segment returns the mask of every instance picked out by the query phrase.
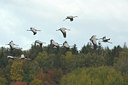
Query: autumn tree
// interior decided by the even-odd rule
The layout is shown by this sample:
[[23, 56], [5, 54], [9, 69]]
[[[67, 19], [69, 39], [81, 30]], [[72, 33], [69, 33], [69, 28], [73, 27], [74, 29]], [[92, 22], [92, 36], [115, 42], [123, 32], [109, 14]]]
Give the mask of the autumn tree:
[[18, 81], [17, 82], [13, 82], [9, 85], [27, 85], [27, 83], [26, 82]]
[[35, 78], [35, 79], [31, 81], [30, 85], [42, 85], [42, 81], [38, 79]]
[[38, 77], [39, 80], [42, 80], [42, 83], [45, 85], [58, 85], [60, 82], [61, 77], [62, 79], [63, 73], [61, 69], [54, 69], [56, 68], [50, 70], [46, 73], [44, 73], [42, 69], [39, 70]]
[[21, 62], [14, 61], [11, 67], [10, 74], [10, 79], [13, 81], [20, 81], [24, 78], [23, 77], [24, 72], [22, 68], [23, 63]]

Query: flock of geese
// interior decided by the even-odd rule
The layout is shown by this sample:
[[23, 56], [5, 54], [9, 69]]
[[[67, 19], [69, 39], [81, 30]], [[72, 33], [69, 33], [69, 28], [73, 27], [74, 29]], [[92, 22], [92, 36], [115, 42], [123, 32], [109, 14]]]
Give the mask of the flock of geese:
[[96, 50], [97, 46], [97, 40], [99, 40], [99, 44], [101, 44], [101, 42], [108, 43], [112, 44], [112, 42], [109, 42], [110, 38], [107, 39], [105, 35], [104, 37], [98, 39], [97, 37], [96, 39], [96, 35], [94, 35], [90, 38], [90, 42], [91, 41], [93, 45], [95, 50]]
[[[105, 42], [110, 43], [111, 43], [113, 42], [109, 42], [110, 38], [107, 39], [105, 35], [104, 37], [97, 39], [96, 37], [96, 35], [93, 35], [90, 39], [90, 40], [93, 45], [95, 50], [97, 49], [97, 40], [100, 40], [99, 41], [99, 43], [103, 42], [107, 43]], [[11, 41], [10, 40], [9, 44], [6, 44], [10, 46], [10, 50], [17, 49], [23, 49], [16, 46], [19, 46], [13, 43], [15, 42]], [[61, 33], [62, 33], [64, 38], [66, 38], [66, 30], [69, 31], [71, 30], [63, 27], [55, 31], [61, 31]], [[50, 45], [54, 46], [53, 47], [53, 48], [57, 48], [60, 47], [58, 46], [62, 44], [60, 44], [59, 44], [52, 39], [50, 41]], [[34, 34], [32, 35], [36, 35], [38, 31], [42, 31], [35, 28], [31, 27], [30, 28], [30, 29], [26, 31], [30, 31]], [[68, 19], [72, 22], [74, 19], [75, 18], [79, 16], [67, 16], [63, 21], [67, 20]], [[40, 45], [41, 48], [43, 44], [44, 44], [46, 43], [39, 40], [35, 40], [34, 44], [35, 43], [36, 46], [37, 44]], [[67, 49], [71, 48], [70, 47], [68, 43], [67, 42], [66, 40], [65, 42], [64, 42], [62, 47], [65, 47]], [[22, 54], [20, 58], [21, 59], [26, 59], [24, 56], [24, 54]], [[13, 56], [7, 56], [7, 58], [15, 59], [14, 58]]]

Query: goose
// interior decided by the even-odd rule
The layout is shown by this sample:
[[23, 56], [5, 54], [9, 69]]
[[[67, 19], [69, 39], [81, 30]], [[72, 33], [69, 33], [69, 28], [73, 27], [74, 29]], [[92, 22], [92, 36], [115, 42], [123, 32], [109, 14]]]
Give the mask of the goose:
[[21, 54], [20, 58], [18, 59], [26, 59], [24, 55], [25, 54]]
[[14, 59], [16, 57], [11, 56], [7, 56], [8, 59]]
[[67, 20], [68, 19], [71, 21], [75, 20], [73, 19], [79, 16], [67, 16], [63, 21]]
[[13, 43], [15, 42], [11, 41], [10, 40], [9, 44], [6, 44], [10, 46], [11, 50], [16, 49], [23, 49], [21, 48], [16, 47], [14, 46], [19, 46]]
[[61, 31], [63, 35], [64, 38], [66, 38], [66, 30], [70, 31], [70, 29], [67, 29], [63, 27], [55, 31]]
[[111, 39], [109, 38], [107, 39], [105, 35], [103, 38], [99, 38], [102, 39], [102, 42], [107, 42], [111, 44], [113, 43], [108, 41]]
[[64, 47], [68, 49], [71, 47], [69, 45], [66, 40], [63, 44], [63, 48]]
[[90, 40], [93, 44], [95, 50], [97, 48], [97, 44], [96, 40], [98, 40], [96, 37], [96, 35], [93, 35], [90, 39]]
[[41, 31], [42, 30], [38, 30], [32, 27], [29, 28], [31, 29], [26, 31], [32, 31], [34, 36], [35, 35], [37, 34], [37, 31]]
[[50, 41], [51, 46], [52, 44], [54, 48], [60, 47], [59, 46], [59, 44], [52, 39]]
[[35, 46], [37, 44], [41, 45], [39, 46], [42, 47], [43, 43], [45, 44], [45, 42], [43, 42], [39, 40], [35, 40]]
[[23, 55], [25, 54], [21, 54], [20, 58], [18, 59], [24, 59], [30, 61], [32, 59], [28, 58], [27, 58]]

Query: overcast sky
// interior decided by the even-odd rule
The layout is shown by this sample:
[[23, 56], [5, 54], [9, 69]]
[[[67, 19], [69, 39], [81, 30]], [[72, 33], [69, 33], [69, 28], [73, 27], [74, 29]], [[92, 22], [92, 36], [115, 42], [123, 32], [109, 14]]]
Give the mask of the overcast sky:
[[[89, 38], [93, 35], [97, 35], [97, 38], [100, 38], [104, 36], [111, 38], [111, 42], [113, 42], [113, 44], [102, 43], [103, 47], [107, 46], [111, 47], [119, 45], [123, 46], [124, 42], [128, 43], [128, 0], [0, 0], [0, 46], [9, 47], [4, 44], [8, 44], [12, 39], [16, 45], [17, 43], [21, 48], [25, 49], [29, 49], [30, 48], [32, 43], [36, 40], [40, 40], [47, 43], [44, 45], [46, 46], [49, 44], [51, 39], [52, 39], [61, 44], [65, 41], [66, 41], [71, 45], [76, 44], [79, 49], [84, 45], [86, 45], [89, 41], [90, 43]], [[63, 38], [61, 32], [55, 30], [60, 28], [65, 27], [72, 30], [67, 32], [67, 38]], [[36, 33], [38, 34], [34, 36], [31, 32], [27, 31], [25, 31], [31, 27], [34, 27], [43, 31]], [[70, 20], [62, 21], [67, 17], [65, 16], [70, 16], [68, 15], [75, 15], [79, 16], [72, 22], [68, 21]]]

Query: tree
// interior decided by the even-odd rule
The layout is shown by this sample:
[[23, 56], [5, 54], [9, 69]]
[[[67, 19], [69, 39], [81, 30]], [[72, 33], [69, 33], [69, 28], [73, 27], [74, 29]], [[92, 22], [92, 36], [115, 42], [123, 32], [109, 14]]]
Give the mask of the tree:
[[115, 71], [113, 68], [107, 67], [99, 67], [97, 68], [88, 68], [78, 69], [64, 76], [63, 77], [61, 81], [61, 84], [59, 85], [124, 85], [124, 81], [122, 76], [120, 72]]
[[7, 63], [8, 65], [7, 57], [9, 53], [9, 52], [6, 48], [2, 47], [0, 49], [0, 68], [2, 68], [6, 67]]
[[31, 70], [28, 70], [29, 74], [28, 73], [28, 77], [27, 80], [29, 77], [29, 81], [37, 77], [38, 72], [40, 68], [39, 65], [40, 64], [36, 61], [32, 61], [29, 66], [29, 69]]
[[38, 46], [39, 45], [35, 46], [37, 45], [32, 45], [30, 50], [26, 52], [25, 52], [27, 56], [29, 56], [32, 60], [35, 59], [38, 54], [38, 53], [43, 51], [42, 47]]
[[80, 53], [86, 54], [89, 53], [93, 53], [95, 50], [94, 51], [93, 47], [91, 43], [88, 43], [85, 47], [85, 44], [80, 51]]
[[61, 56], [61, 60], [62, 58], [63, 60], [62, 59], [65, 70], [67, 70], [72, 71], [74, 67], [73, 61], [74, 63], [73, 59], [73, 55], [71, 51], [67, 51], [65, 56]]
[[22, 62], [18, 62], [14, 61], [11, 67], [10, 74], [10, 79], [13, 81], [20, 81], [24, 78], [23, 77], [24, 72], [22, 68], [23, 63]]
[[7, 80], [5, 78], [1, 77], [0, 78], [0, 85], [7, 85]]
[[123, 48], [123, 49], [127, 49], [127, 45], [125, 41]]
[[71, 48], [72, 55], [73, 54], [78, 54], [78, 51], [75, 43], [73, 46], [73, 48]]
[[86, 67], [94, 67], [103, 66], [104, 64], [104, 57], [100, 56], [102, 55], [97, 55], [96, 53], [92, 53], [92, 54], [89, 53], [85, 55], [84, 56], [85, 63], [84, 63]]
[[114, 68], [117, 70], [122, 72], [123, 73], [127, 73], [128, 71], [128, 50], [125, 50], [121, 52], [120, 51], [119, 58], [115, 58]]
[[42, 81], [38, 79], [35, 78], [35, 79], [31, 81], [30, 85], [42, 85]]
[[58, 85], [60, 82], [60, 80], [63, 74], [61, 69], [52, 69], [47, 72], [49, 73], [43, 73], [43, 71], [44, 70], [40, 69], [38, 75], [38, 79], [41, 80], [42, 80], [42, 84], [47, 85]]
[[54, 61], [52, 61], [50, 60], [54, 58], [54, 57], [50, 59], [50, 58], [46, 52], [43, 52], [39, 53], [39, 54], [35, 59], [34, 61], [38, 62], [40, 68], [42, 68], [44, 72], [46, 72], [51, 68], [53, 67]]
[[9, 85], [27, 85], [27, 83], [25, 82], [20, 81], [16, 82], [13, 82]]

